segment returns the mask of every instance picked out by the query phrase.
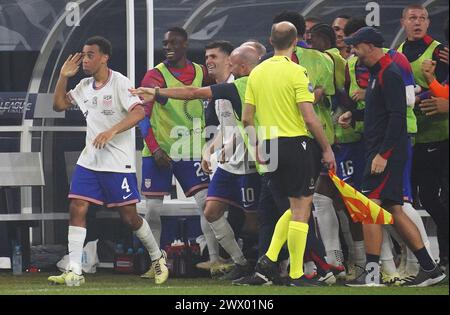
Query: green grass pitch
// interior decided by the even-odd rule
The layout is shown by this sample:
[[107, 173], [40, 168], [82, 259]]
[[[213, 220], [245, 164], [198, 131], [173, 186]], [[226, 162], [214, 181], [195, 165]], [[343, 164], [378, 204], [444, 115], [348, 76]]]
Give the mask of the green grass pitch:
[[110, 271], [101, 270], [96, 274], [86, 274], [86, 283], [80, 287], [72, 287], [49, 285], [46, 280], [50, 273], [25, 273], [20, 276], [13, 276], [11, 272], [0, 272], [0, 295], [257, 295], [261, 296], [272, 295], [449, 295], [449, 283], [425, 288], [408, 288], [396, 287], [374, 288], [349, 288], [342, 285], [327, 287], [304, 288], [273, 286], [251, 287], [234, 286], [227, 282], [204, 278], [186, 279], [169, 279], [164, 285], [157, 285], [151, 280], [144, 280], [135, 275], [127, 275], [115, 274]]

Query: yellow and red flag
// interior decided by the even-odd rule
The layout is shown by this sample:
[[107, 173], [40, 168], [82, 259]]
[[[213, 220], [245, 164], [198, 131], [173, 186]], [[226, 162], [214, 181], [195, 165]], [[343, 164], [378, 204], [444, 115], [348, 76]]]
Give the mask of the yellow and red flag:
[[393, 224], [394, 220], [391, 214], [351, 186], [336, 176], [335, 172], [333, 170], [329, 170], [329, 176], [339, 191], [351, 217], [354, 222], [361, 222], [364, 224]]

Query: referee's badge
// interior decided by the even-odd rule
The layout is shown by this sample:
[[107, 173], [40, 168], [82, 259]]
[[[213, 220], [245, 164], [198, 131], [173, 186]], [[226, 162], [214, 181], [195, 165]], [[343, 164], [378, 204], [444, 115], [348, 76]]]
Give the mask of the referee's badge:
[[147, 178], [146, 178], [144, 182], [144, 185], [148, 190], [151, 186], [151, 179]]
[[311, 83], [308, 83], [308, 91], [311, 93], [313, 93], [314, 89]]

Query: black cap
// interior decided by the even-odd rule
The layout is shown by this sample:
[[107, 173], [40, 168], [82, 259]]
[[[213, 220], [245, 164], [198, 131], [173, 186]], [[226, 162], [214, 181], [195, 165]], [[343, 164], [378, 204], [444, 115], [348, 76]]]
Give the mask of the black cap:
[[371, 27], [363, 27], [350, 36], [343, 39], [347, 45], [356, 45], [360, 43], [370, 43], [377, 47], [378, 47], [382, 48], [383, 46], [384, 39], [380, 32], [375, 28]]

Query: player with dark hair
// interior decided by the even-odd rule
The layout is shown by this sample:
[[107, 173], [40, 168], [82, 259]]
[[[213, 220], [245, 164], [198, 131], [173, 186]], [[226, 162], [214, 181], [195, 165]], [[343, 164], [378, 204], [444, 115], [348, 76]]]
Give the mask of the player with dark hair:
[[332, 24], [332, 28], [334, 29], [336, 36], [336, 46], [339, 50], [341, 54], [341, 55], [344, 59], [348, 59], [351, 55], [349, 47], [345, 44], [344, 39], [344, 29], [347, 23], [350, 18], [350, 16], [343, 14], [345, 15], [340, 15], [333, 20]]
[[[366, 27], [359, 30], [350, 37], [345, 39], [346, 43], [352, 47], [352, 51], [358, 56], [359, 60], [369, 68], [370, 78], [365, 97], [364, 122], [365, 155], [367, 161], [363, 176], [362, 192], [378, 204], [383, 206], [391, 212], [394, 218], [394, 227], [402, 238], [413, 251], [420, 264], [420, 270], [417, 276], [404, 282], [404, 286], [428, 286], [438, 283], [443, 280], [445, 276], [429, 255], [416, 226], [402, 210], [403, 200], [403, 175], [408, 154], [407, 150], [408, 142], [406, 115], [406, 94], [401, 71], [389, 54], [383, 51], [382, 46], [384, 40], [379, 31], [370, 27]], [[348, 286], [380, 286], [380, 274], [379, 263], [382, 239], [383, 239], [382, 226], [374, 224], [364, 224], [363, 228], [366, 251], [366, 264], [364, 272], [356, 279], [347, 283]]]
[[[199, 208], [202, 232], [205, 236], [211, 262], [217, 261], [219, 256], [219, 246], [209, 225], [203, 214], [208, 184], [210, 180], [208, 175], [201, 170], [201, 146], [197, 148], [193, 146], [193, 138], [202, 133], [204, 126], [203, 103], [199, 100], [193, 100], [187, 102], [160, 97], [146, 104], [146, 118], [139, 124], [144, 140], [142, 171], [142, 194], [148, 198], [146, 202], [148, 211], [146, 216], [158, 242], [161, 234], [161, 213], [164, 195], [169, 195], [173, 174], [179, 182], [187, 197], [193, 196]], [[156, 88], [193, 86], [198, 87], [209, 84], [206, 68], [187, 60], [186, 51], [188, 47], [188, 39], [186, 31], [179, 27], [172, 27], [166, 32], [162, 43], [166, 58], [163, 62], [147, 72], [141, 82], [141, 86]], [[180, 142], [189, 141], [188, 152], [179, 147]], [[142, 277], [149, 278], [154, 277], [154, 270], [152, 269]], [[190, 132], [186, 137], [186, 127]], [[176, 137], [172, 137], [174, 130]]]
[[259, 56], [254, 48], [247, 46], [242, 46], [235, 49], [230, 56], [230, 62], [232, 66], [232, 72], [236, 80], [232, 82], [224, 82], [207, 87], [199, 88], [192, 87], [159, 89], [156, 93], [155, 89], [139, 88], [131, 92], [151, 99], [158, 95], [175, 99], [200, 99], [211, 98], [214, 102], [217, 114], [221, 119], [221, 134], [206, 149], [203, 155], [202, 164], [203, 170], [207, 173], [211, 173], [211, 166], [210, 157], [217, 146], [216, 142], [223, 140], [219, 155], [223, 157], [220, 162], [218, 168], [213, 177], [209, 187], [205, 211], [205, 215], [222, 247], [229, 253], [235, 264], [234, 268], [228, 273], [221, 277], [222, 280], [234, 280], [247, 275], [250, 271], [250, 267], [237, 243], [233, 232], [224, 215], [225, 211], [229, 206], [238, 207], [247, 212], [255, 212], [259, 197], [260, 181], [259, 175], [256, 171], [254, 162], [250, 160], [240, 132], [236, 128], [242, 129], [241, 115], [248, 76], [252, 69], [258, 64]]
[[314, 16], [310, 16], [305, 18], [305, 33], [304, 38], [305, 36], [305, 40], [310, 46], [311, 44], [311, 29], [317, 24], [322, 23], [322, 21], [318, 18]]
[[[53, 284], [65, 284], [69, 286], [78, 286], [86, 282], [82, 272], [82, 259], [83, 247], [86, 236], [86, 216], [90, 204], [105, 205], [109, 208], [117, 206], [123, 222], [134, 231], [135, 235], [139, 238], [150, 254], [157, 284], [165, 283], [169, 274], [166, 262], [147, 222], [137, 214], [136, 205], [140, 200], [135, 171], [135, 125], [144, 118], [145, 113], [139, 98], [130, 94], [127, 90], [132, 86], [129, 79], [108, 67], [108, 63], [112, 51], [110, 42], [105, 38], [97, 36], [88, 39], [83, 47], [83, 51], [69, 56], [61, 68], [54, 96], [54, 111], [64, 111], [75, 105], [79, 106], [86, 119], [87, 126], [86, 145], [77, 162], [72, 178], [69, 195], [70, 203], [70, 216], [68, 234], [69, 265], [62, 275], [49, 277], [48, 281]], [[80, 63], [89, 77], [81, 80], [75, 88], [67, 92], [68, 79], [79, 71]]]

